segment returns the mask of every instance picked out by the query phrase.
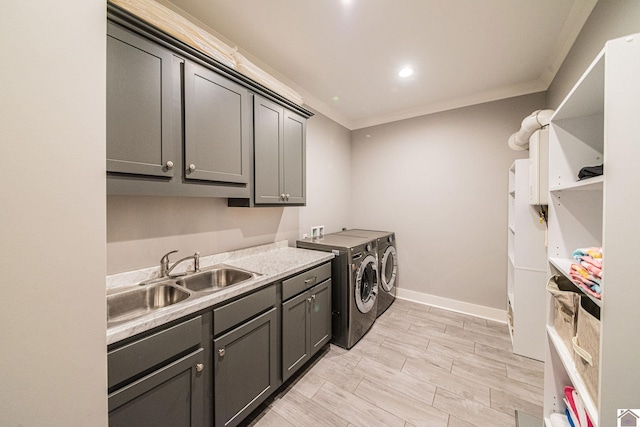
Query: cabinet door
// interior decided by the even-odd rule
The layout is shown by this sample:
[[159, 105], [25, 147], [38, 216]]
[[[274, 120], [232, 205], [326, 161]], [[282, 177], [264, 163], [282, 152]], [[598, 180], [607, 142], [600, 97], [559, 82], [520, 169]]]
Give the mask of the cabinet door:
[[199, 350], [172, 363], [109, 395], [108, 399], [110, 427], [157, 427], [161, 426], [172, 427], [198, 427], [203, 426], [203, 380], [204, 349]]
[[255, 194], [255, 204], [283, 204], [281, 175], [282, 153], [280, 149], [283, 137], [282, 128], [284, 109], [276, 104], [255, 95], [254, 100], [254, 146], [255, 164], [254, 168]]
[[111, 172], [152, 176], [169, 177], [173, 176], [173, 160], [172, 95], [172, 56], [171, 52], [111, 23], [108, 23], [107, 48], [107, 102], [106, 106], [107, 146], [107, 171]]
[[277, 388], [277, 312], [275, 307], [262, 315], [246, 323], [214, 340], [213, 356], [214, 360], [214, 408], [215, 426], [236, 426]]
[[283, 166], [282, 170], [283, 178], [283, 191], [287, 204], [304, 204], [306, 200], [306, 141], [305, 137], [306, 133], [306, 120], [300, 116], [289, 111], [285, 111], [284, 121], [283, 144]]
[[251, 152], [251, 115], [248, 91], [243, 87], [212, 71], [190, 61], [185, 61], [185, 175], [186, 179], [242, 184], [248, 184]]
[[310, 358], [309, 350], [309, 307], [311, 300], [310, 292], [305, 292], [282, 304], [282, 369], [283, 381], [285, 381], [299, 368]]
[[310, 355], [314, 354], [325, 344], [331, 339], [331, 280], [328, 280], [316, 286], [310, 290], [311, 299], [310, 314]]

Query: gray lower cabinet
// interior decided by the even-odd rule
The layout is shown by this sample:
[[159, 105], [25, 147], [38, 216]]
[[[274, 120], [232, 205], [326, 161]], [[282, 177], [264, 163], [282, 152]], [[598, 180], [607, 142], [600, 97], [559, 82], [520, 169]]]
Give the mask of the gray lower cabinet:
[[109, 395], [108, 401], [109, 411], [109, 427], [190, 427], [203, 426], [203, 376], [198, 370], [198, 366], [204, 364], [204, 351], [201, 347], [195, 352], [157, 370], [135, 382]]
[[279, 308], [276, 304], [277, 300], [277, 290], [275, 285], [271, 285], [213, 310], [213, 327], [214, 335], [212, 352], [214, 369], [214, 418], [216, 427], [235, 426], [262, 403], [279, 386]]
[[172, 68], [172, 52], [136, 34], [109, 22], [107, 38], [107, 109], [106, 113], [107, 127], [107, 172], [159, 177], [173, 177], [174, 168], [166, 166], [175, 163], [172, 118], [172, 89], [173, 85]]
[[251, 150], [251, 114], [249, 93], [244, 87], [202, 66], [187, 60], [184, 67], [185, 91], [184, 115], [185, 119], [185, 174], [186, 179], [248, 184], [250, 178]]
[[282, 303], [282, 365], [283, 381], [285, 381], [304, 364], [325, 344], [331, 339], [331, 279], [328, 279], [306, 291]]
[[259, 205], [305, 205], [306, 199], [306, 119], [301, 116], [290, 111], [275, 103], [258, 96], [254, 96], [254, 151], [255, 155], [254, 168], [254, 204]]
[[206, 368], [206, 350], [201, 346], [203, 337], [202, 317], [198, 316], [109, 351], [107, 356], [109, 393], [108, 397], [109, 423], [110, 427], [177, 427], [200, 427], [204, 425], [204, 393], [205, 375], [211, 375], [211, 370]]

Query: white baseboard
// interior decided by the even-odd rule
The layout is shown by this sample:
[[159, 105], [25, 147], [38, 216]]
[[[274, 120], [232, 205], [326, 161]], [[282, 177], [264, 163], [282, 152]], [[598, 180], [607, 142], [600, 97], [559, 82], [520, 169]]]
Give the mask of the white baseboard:
[[441, 297], [405, 289], [397, 288], [396, 297], [402, 299], [424, 304], [466, 314], [502, 323], [507, 323], [507, 311], [498, 309], [474, 304]]

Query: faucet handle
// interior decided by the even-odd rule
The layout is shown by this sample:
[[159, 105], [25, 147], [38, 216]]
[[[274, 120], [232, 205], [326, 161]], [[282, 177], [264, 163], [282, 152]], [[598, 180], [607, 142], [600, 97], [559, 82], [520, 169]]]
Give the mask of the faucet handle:
[[195, 272], [199, 272], [200, 270], [200, 263], [199, 265], [200, 257], [200, 252], [198, 251], [196, 251], [194, 255], [194, 270]]
[[178, 252], [178, 250], [174, 250], [169, 252], [164, 255], [163, 256], [160, 261], [160, 276], [161, 278], [167, 276], [169, 271], [169, 256], [170, 254]]
[[173, 250], [163, 255], [163, 257], [161, 259], [161, 263], [165, 262], [168, 263], [169, 261], [169, 255], [178, 252], [178, 250]]

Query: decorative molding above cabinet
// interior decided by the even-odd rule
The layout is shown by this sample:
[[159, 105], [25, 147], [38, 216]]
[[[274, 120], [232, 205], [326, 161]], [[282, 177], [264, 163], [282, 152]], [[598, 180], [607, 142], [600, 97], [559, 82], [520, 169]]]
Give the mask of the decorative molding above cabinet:
[[[273, 167], [278, 170], [278, 200], [268, 205], [305, 205], [305, 142], [306, 120], [313, 113], [293, 103], [226, 66], [154, 28], [132, 15], [110, 4], [108, 8], [107, 45], [107, 194], [220, 197], [236, 200], [235, 206], [249, 206], [263, 198], [254, 195], [254, 188], [269, 187], [273, 182], [262, 182], [262, 171]], [[282, 145], [277, 155], [278, 164], [265, 164], [257, 156], [254, 163], [254, 109], [251, 101], [254, 96], [271, 104], [282, 113], [277, 137]], [[256, 127], [255, 132], [263, 132], [262, 128]]]

